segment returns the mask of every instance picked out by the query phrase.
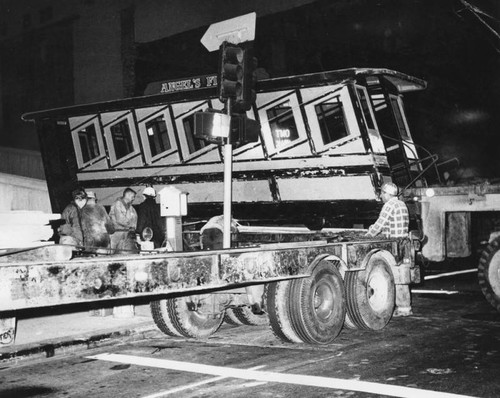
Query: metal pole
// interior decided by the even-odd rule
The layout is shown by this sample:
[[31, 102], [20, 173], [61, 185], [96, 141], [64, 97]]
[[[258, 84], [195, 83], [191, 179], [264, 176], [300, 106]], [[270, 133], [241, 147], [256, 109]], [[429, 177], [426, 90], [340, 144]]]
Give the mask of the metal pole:
[[[231, 130], [224, 146], [224, 200], [223, 207], [224, 205], [223, 214], [224, 220], [223, 243], [223, 248], [231, 248], [231, 229], [232, 211], [231, 207], [232, 203], [232, 155]], [[231, 100], [230, 97], [227, 101], [227, 114], [231, 117]]]

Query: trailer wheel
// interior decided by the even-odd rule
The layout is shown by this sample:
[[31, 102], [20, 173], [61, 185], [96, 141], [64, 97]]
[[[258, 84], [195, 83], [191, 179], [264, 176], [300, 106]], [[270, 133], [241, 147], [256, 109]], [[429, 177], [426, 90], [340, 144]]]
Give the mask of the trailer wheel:
[[267, 314], [258, 315], [253, 313], [250, 307], [247, 306], [243, 307], [238, 307], [233, 309], [234, 314], [241, 323], [246, 325], [257, 326], [265, 325], [269, 323], [269, 320]]
[[291, 323], [288, 305], [290, 300], [290, 281], [286, 280], [284, 281], [270, 283], [265, 292], [265, 297], [266, 306], [269, 318], [269, 322], [272, 332], [281, 340], [288, 343], [301, 343], [303, 342], [294, 331]]
[[346, 310], [345, 305], [345, 292], [342, 277], [336, 266], [331, 261], [321, 260], [310, 269], [312, 275], [308, 278], [292, 280], [290, 287], [289, 306], [292, 325], [296, 333], [304, 342], [314, 344], [327, 344], [332, 342], [340, 332], [344, 323]]
[[485, 248], [480, 257], [478, 268], [478, 279], [481, 290], [489, 303], [500, 312], [500, 239], [495, 239]]
[[382, 256], [375, 254], [369, 260], [365, 270], [359, 271], [346, 272], [345, 279], [347, 295], [347, 307], [349, 318], [356, 328], [368, 330], [379, 330], [385, 327], [391, 318], [394, 310], [395, 302], [395, 289], [394, 278], [390, 266]]
[[225, 311], [219, 312], [214, 312], [216, 307], [216, 303], [214, 303], [214, 295], [207, 294], [203, 295], [191, 296], [170, 299], [168, 303], [168, 310], [173, 324], [175, 328], [182, 336], [192, 338], [204, 338], [210, 336], [218, 330], [224, 319]]
[[356, 325], [353, 322], [350, 318], [349, 315], [348, 311], [346, 311], [345, 321], [344, 322], [344, 326], [346, 329], [353, 330], [357, 329]]
[[243, 324], [238, 318], [235, 313], [234, 314], [233, 308], [229, 308], [225, 310], [224, 321], [225, 322], [230, 325], [237, 326], [239, 326]]
[[174, 326], [168, 310], [168, 302], [167, 298], [162, 300], [154, 301], [150, 302], [150, 306], [152, 317], [155, 323], [160, 330], [167, 335], [176, 337], [180, 337], [182, 336], [177, 330]]

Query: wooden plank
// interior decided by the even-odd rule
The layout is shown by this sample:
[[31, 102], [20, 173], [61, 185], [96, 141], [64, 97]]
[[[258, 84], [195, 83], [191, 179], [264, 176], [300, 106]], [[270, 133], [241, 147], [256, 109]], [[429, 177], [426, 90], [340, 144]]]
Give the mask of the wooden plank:
[[67, 261], [71, 259], [72, 255], [72, 249], [70, 246], [62, 245], [56, 245], [52, 244], [41, 247], [15, 250], [11, 250], [2, 255], [0, 252], [0, 265], [4, 264], [22, 262], [31, 262]]

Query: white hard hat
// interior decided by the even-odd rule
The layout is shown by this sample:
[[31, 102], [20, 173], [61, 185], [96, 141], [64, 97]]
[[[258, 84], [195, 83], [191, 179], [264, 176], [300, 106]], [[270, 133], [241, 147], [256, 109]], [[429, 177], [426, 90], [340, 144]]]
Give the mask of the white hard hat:
[[384, 183], [381, 190], [384, 192], [393, 196], [397, 196], [398, 194], [398, 188], [394, 183], [390, 182], [386, 183]]
[[150, 187], [146, 187], [143, 191], [143, 195], [148, 196], [156, 197], [156, 192], [154, 188]]
[[90, 199], [97, 199], [95, 193], [92, 191], [86, 191], [87, 195], [87, 198]]

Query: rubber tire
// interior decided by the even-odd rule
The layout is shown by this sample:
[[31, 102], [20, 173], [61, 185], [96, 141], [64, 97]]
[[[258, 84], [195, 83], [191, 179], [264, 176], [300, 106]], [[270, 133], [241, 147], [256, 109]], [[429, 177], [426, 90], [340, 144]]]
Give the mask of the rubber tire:
[[358, 329], [351, 319], [350, 318], [348, 313], [346, 310], [346, 315], [344, 323], [344, 328], [350, 330], [354, 330]]
[[243, 307], [239, 307], [232, 309], [235, 315], [242, 324], [246, 325], [255, 326], [259, 326], [266, 325], [270, 322], [267, 314], [258, 315], [253, 313], [250, 307], [247, 306]]
[[227, 324], [234, 326], [239, 326], [243, 324], [238, 317], [237, 317], [232, 308], [228, 308], [225, 313], [224, 320]]
[[[374, 254], [370, 259], [365, 270], [359, 271], [346, 272], [345, 279], [347, 298], [347, 308], [349, 319], [356, 328], [367, 330], [379, 330], [384, 328], [390, 320], [394, 311], [395, 303], [395, 287], [394, 278], [390, 266], [382, 256]], [[373, 288], [377, 279], [373, 278], [381, 278], [382, 286], [375, 293], [379, 292], [379, 299], [383, 301], [376, 306], [369, 299], [375, 297]]]
[[177, 330], [174, 326], [168, 310], [168, 299], [162, 299], [164, 300], [153, 301], [150, 303], [150, 307], [153, 320], [159, 329], [164, 333], [169, 336], [178, 337], [183, 337]]
[[[168, 300], [168, 309], [172, 323], [175, 328], [182, 336], [190, 338], [205, 338], [210, 336], [216, 332], [220, 327], [224, 319], [225, 311], [220, 313], [215, 317], [194, 311], [189, 309], [187, 303], [191, 299], [188, 297], [181, 297]], [[207, 295], [199, 295], [199, 297], [204, 296], [209, 296]]]
[[[345, 291], [342, 277], [338, 269], [332, 262], [325, 260], [320, 260], [311, 268], [311, 277], [291, 281], [289, 307], [292, 326], [297, 335], [306, 343], [315, 344], [329, 344], [337, 337], [343, 326], [346, 312], [345, 299]], [[316, 299], [322, 291], [324, 299], [319, 302]]]
[[486, 299], [496, 310], [500, 312], [500, 238], [498, 238], [489, 243], [488, 245], [481, 254], [478, 266], [478, 281], [481, 289]]
[[289, 289], [290, 291], [290, 281], [286, 280], [284, 281], [269, 283], [265, 292], [265, 299], [266, 307], [269, 319], [269, 325], [274, 335], [284, 342], [289, 343], [303, 343], [294, 330], [291, 323], [288, 305], [290, 298]]

